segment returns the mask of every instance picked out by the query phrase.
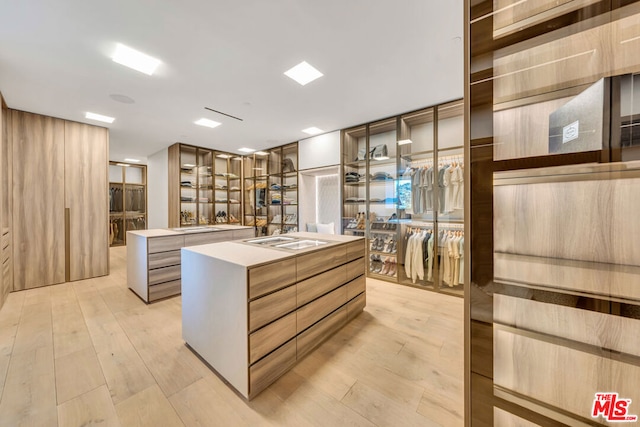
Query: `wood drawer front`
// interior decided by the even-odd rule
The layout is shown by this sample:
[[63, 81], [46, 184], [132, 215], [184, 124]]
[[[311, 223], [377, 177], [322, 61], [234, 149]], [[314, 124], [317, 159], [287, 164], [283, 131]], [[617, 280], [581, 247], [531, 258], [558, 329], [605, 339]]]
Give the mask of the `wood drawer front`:
[[251, 398], [267, 387], [271, 384], [294, 365], [296, 360], [296, 340], [293, 339], [249, 368], [249, 394]]
[[312, 327], [297, 336], [297, 357], [298, 359], [302, 358], [345, 324], [347, 320], [347, 308], [343, 307], [325, 318]]
[[356, 278], [361, 275], [365, 274], [365, 258], [360, 258], [350, 262], [346, 266], [347, 270], [347, 274], [346, 281], [350, 281]]
[[253, 331], [282, 316], [287, 313], [296, 310], [296, 286], [290, 286], [286, 288], [250, 302], [249, 305], [249, 332]]
[[174, 280], [179, 280], [181, 277], [181, 265], [176, 265], [157, 269], [149, 271], [149, 284], [153, 285]]
[[207, 244], [228, 241], [232, 239], [232, 231], [219, 231], [217, 232], [207, 232], [185, 235], [184, 239], [185, 241], [185, 247]]
[[252, 299], [284, 287], [290, 284], [295, 283], [296, 279], [296, 264], [295, 259], [291, 258], [262, 266], [249, 269], [249, 298]]
[[319, 298], [297, 310], [297, 328], [298, 334], [321, 319], [347, 302], [347, 291], [346, 286], [341, 286], [341, 287], [324, 296]]
[[148, 253], [166, 252], [167, 251], [178, 250], [184, 246], [184, 236], [168, 236], [166, 237], [160, 237], [148, 238]]
[[297, 284], [297, 306], [299, 307], [336, 288], [346, 283], [347, 269], [346, 265], [342, 265], [333, 269], [305, 280]]
[[364, 293], [349, 302], [346, 307], [347, 311], [347, 316], [348, 320], [350, 320], [357, 316], [364, 309], [366, 305], [366, 294]]
[[294, 312], [273, 322], [251, 334], [249, 337], [249, 350], [250, 364], [254, 363], [261, 358], [292, 338], [296, 336], [296, 313]]
[[181, 250], [174, 250], [176, 251], [162, 252], [153, 254], [149, 254], [148, 259], [148, 268], [152, 269], [170, 266], [176, 265], [180, 265], [181, 261]]
[[253, 228], [249, 228], [251, 229], [247, 229], [233, 230], [232, 235], [232, 239], [235, 240], [245, 239], [252, 238], [256, 237], [255, 232]]
[[163, 283], [157, 285], [149, 286], [149, 302], [164, 298], [171, 296], [178, 295], [181, 293], [181, 280], [177, 280], [169, 282]]
[[346, 245], [340, 245], [340, 246], [329, 248], [297, 257], [297, 281], [300, 281], [328, 270], [345, 263], [346, 255]]
[[362, 257], [364, 257], [365, 253], [364, 239], [362, 239], [357, 241], [348, 243], [346, 246], [346, 260], [349, 261]]
[[347, 300], [350, 300], [359, 294], [365, 292], [366, 288], [366, 276], [361, 276], [351, 281], [346, 285], [347, 291]]

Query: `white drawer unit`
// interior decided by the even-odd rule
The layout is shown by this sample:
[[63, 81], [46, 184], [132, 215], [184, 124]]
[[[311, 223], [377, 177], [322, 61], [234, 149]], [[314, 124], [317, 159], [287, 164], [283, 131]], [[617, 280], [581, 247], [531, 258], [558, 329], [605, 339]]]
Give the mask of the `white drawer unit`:
[[253, 237], [254, 232], [252, 227], [227, 226], [223, 228], [218, 227], [207, 230], [190, 231], [186, 229], [182, 231], [166, 230], [144, 230], [127, 232], [127, 275], [128, 287], [147, 303], [181, 294], [181, 248], [185, 247], [235, 240], [234, 236], [247, 237]]
[[362, 311], [366, 305], [365, 248], [363, 238], [338, 236], [333, 241], [327, 236], [322, 236], [327, 242], [317, 248], [298, 253], [263, 247], [252, 247], [240, 242], [230, 242], [182, 250], [183, 302], [183, 337], [189, 346], [214, 368], [232, 386], [247, 399], [253, 398], [296, 364], [301, 359]]

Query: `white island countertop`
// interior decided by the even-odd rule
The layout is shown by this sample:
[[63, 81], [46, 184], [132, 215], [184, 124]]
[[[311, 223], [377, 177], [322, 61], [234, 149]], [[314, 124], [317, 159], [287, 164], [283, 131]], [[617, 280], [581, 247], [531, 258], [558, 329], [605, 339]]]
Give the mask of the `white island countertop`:
[[316, 240], [328, 242], [326, 244], [307, 248], [299, 250], [290, 250], [248, 243], [246, 240], [258, 240], [260, 238], [200, 245], [181, 249], [181, 250], [192, 252], [219, 259], [220, 260], [241, 266], [250, 267], [259, 265], [333, 247], [337, 245], [365, 239], [362, 237], [322, 234], [306, 232], [296, 232], [273, 236], [264, 236], [261, 238], [278, 237], [293, 237], [306, 240]]
[[157, 237], [194, 234], [210, 232], [229, 231], [244, 229], [251, 229], [254, 227], [247, 226], [224, 224], [217, 225], [200, 226], [190, 227], [186, 227], [173, 229], [169, 228], [163, 229], [133, 230], [127, 232], [142, 237]]

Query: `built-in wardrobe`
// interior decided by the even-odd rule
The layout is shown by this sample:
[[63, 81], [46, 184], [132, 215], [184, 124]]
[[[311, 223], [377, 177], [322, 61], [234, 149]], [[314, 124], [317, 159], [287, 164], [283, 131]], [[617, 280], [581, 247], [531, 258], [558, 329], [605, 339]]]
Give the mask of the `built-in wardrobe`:
[[95, 277], [108, 274], [108, 199], [107, 195], [108, 165], [108, 129], [26, 112], [11, 110], [10, 134], [13, 166], [12, 179], [13, 290], [20, 290]]
[[8, 128], [9, 115], [9, 111], [1, 94], [0, 97], [0, 192], [0, 298], [0, 308], [3, 305], [7, 297], [13, 286], [12, 251], [11, 216], [11, 199], [10, 195], [11, 191], [11, 151]]

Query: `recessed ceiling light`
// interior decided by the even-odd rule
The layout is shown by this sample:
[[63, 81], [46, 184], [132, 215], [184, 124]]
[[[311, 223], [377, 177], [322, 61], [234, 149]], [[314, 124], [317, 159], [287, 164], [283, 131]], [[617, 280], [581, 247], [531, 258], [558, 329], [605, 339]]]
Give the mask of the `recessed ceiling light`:
[[257, 150], [253, 149], [244, 147], [240, 148], [239, 147], [238, 151], [249, 153], [255, 152]]
[[397, 141], [397, 144], [400, 145], [412, 144], [412, 140], [408, 139], [405, 139]]
[[141, 161], [138, 159], [129, 158], [125, 158], [124, 161], [135, 163], [137, 163]]
[[376, 157], [373, 157], [374, 160], [380, 161], [384, 160], [388, 160], [391, 159], [387, 156], [380, 156]]
[[310, 135], [316, 135], [324, 132], [324, 131], [316, 127], [311, 127], [304, 129], [301, 131]]
[[129, 164], [121, 163], [116, 163], [117, 166], [127, 167], [131, 166]]
[[118, 43], [112, 59], [115, 62], [146, 74], [148, 75], [152, 75], [160, 63], [158, 59], [154, 58], [136, 50], [128, 47], [119, 43]]
[[98, 114], [89, 112], [87, 112], [86, 111], [85, 118], [93, 120], [95, 120], [108, 123], [112, 123], [116, 119], [115, 118]]
[[198, 120], [194, 122], [194, 123], [198, 125], [207, 127], [214, 128], [222, 124], [220, 123], [209, 119], [203, 118], [202, 118]]
[[219, 154], [215, 156], [218, 158], [220, 158], [227, 159], [232, 157], [231, 155], [223, 154]]
[[268, 153], [264, 151], [256, 151], [255, 154], [260, 156], [264, 156], [268, 155]]
[[304, 61], [290, 69], [284, 73], [286, 75], [297, 82], [303, 86], [318, 78], [323, 76], [323, 74], [305, 61]]

